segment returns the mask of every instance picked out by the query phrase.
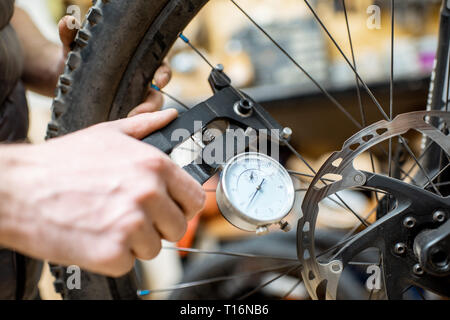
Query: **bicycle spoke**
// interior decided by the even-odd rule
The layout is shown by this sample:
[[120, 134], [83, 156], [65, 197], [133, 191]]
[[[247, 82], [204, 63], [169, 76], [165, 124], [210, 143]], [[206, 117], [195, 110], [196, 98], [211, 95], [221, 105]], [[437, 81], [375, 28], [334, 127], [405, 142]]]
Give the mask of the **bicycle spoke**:
[[407, 287], [402, 291], [402, 295], [406, 293], [408, 291], [414, 286], [411, 285]]
[[416, 288], [417, 293], [418, 293], [422, 300], [427, 300], [421, 291], [421, 290]]
[[393, 116], [393, 111], [394, 89], [394, 43], [395, 21], [395, 0], [391, 0], [391, 54], [390, 75], [390, 100], [389, 98], [390, 104], [389, 109], [390, 115], [389, 113], [389, 118], [392, 122]]
[[[289, 174], [293, 175], [298, 176], [309, 178], [313, 178], [316, 176], [312, 175], [303, 173], [291, 170], [287, 170]], [[323, 181], [331, 182], [333, 183], [337, 181], [335, 180], [325, 178], [321, 178], [323, 179]]]
[[442, 196], [442, 195], [432, 181], [428, 174], [420, 163], [417, 158], [414, 154], [405, 140], [402, 136], [399, 136], [403, 143], [407, 151], [417, 164], [419, 167], [422, 173], [424, 174], [428, 181], [432, 186], [438, 195]]
[[348, 237], [329, 248], [323, 251], [316, 255], [316, 259], [325, 255], [337, 249], [355, 237], [355, 235], [351, 235], [353, 236]]
[[376, 194], [379, 194], [388, 195], [389, 193], [385, 191], [378, 190], [372, 187], [364, 186], [365, 185], [361, 186], [352, 188], [356, 190], [366, 191], [370, 191]]
[[[346, 4], [346, 0], [342, 0], [342, 2], [346, 24], [347, 31], [349, 42], [351, 53], [353, 66], [357, 72], [356, 57], [355, 56], [352, 37], [351, 34], [350, 27], [347, 10]], [[355, 79], [357, 94], [358, 104], [361, 116], [362, 122], [362, 126], [365, 127], [367, 122], [366, 121], [366, 115], [362, 100], [361, 92], [360, 87], [360, 82], [357, 76], [355, 74]], [[371, 163], [372, 171], [374, 173], [376, 173], [374, 159], [373, 154], [371, 150], [369, 150], [369, 155]], [[379, 203], [378, 193], [375, 194], [377, 203]]]
[[[354, 227], [346, 234], [341, 238], [344, 239], [338, 242], [338, 243], [316, 255], [316, 258], [320, 257], [328, 253], [333, 251], [346, 243], [355, 237], [357, 235], [353, 233], [358, 230], [362, 225], [361, 223]], [[365, 220], [369, 219], [372, 215], [372, 214], [376, 212], [377, 208], [376, 206], [375, 208], [371, 210], [365, 218]]]
[[[394, 65], [393, 67], [394, 59], [394, 0], [391, 0], [391, 53], [390, 76], [390, 86], [389, 109], [389, 118], [391, 122], [393, 118], [393, 85]], [[392, 178], [392, 161], [391, 163], [392, 155], [392, 138], [389, 138], [389, 147], [388, 172], [388, 176]], [[389, 198], [388, 200], [388, 208], [389, 206]]]
[[[382, 194], [388, 194], [387, 192], [379, 190], [377, 190], [373, 188], [365, 186], [360, 186], [358, 187], [354, 187], [353, 189], [360, 191], [369, 191], [373, 192], [377, 195], [381, 193]], [[290, 170], [288, 170], [288, 172], [298, 179], [296, 176], [298, 175], [298, 176], [310, 178], [314, 178], [314, 175], [302, 174], [304, 173], [297, 172]], [[328, 179], [326, 178], [322, 178], [324, 182], [325, 181], [333, 183], [337, 182], [337, 180]], [[298, 189], [295, 191], [307, 191], [308, 189], [309, 188], [306, 188], [302, 189]], [[301, 182], [302, 180], [299, 179]]]
[[449, 103], [450, 95], [449, 97], [450, 91], [450, 53], [449, 51], [449, 56], [447, 61], [448, 71], [447, 79], [446, 96], [446, 104], [445, 109], [447, 113], [450, 109], [449, 108]]
[[[439, 177], [444, 171], [450, 167], [450, 163], [448, 164], [433, 177], [432, 176], [431, 181], [433, 181]], [[430, 182], [429, 182], [423, 187], [422, 187], [423, 189], [427, 188], [430, 184]]]
[[258, 286], [254, 289], [252, 290], [248, 293], [238, 298], [237, 300], [243, 300], [249, 297], [258, 292], [270, 284], [283, 277], [289, 274], [290, 273], [295, 271], [301, 268], [301, 265], [299, 265], [292, 268], [291, 268], [285, 272], [266, 282]]
[[289, 265], [284, 265], [272, 267], [267, 268], [258, 270], [253, 272], [243, 273], [235, 275], [217, 277], [213, 278], [195, 281], [183, 283], [178, 284], [171, 287], [161, 289], [143, 290], [139, 290], [138, 293], [139, 296], [143, 296], [155, 293], [167, 292], [189, 288], [196, 287], [209, 284], [231, 280], [241, 278], [254, 276], [259, 274], [282, 269], [287, 268], [292, 266], [292, 264], [287, 264]]
[[[186, 110], [190, 110], [191, 108], [186, 105], [176, 98], [170, 94], [164, 91], [158, 87], [154, 84], [151, 84], [151, 88], [152, 88], [160, 92], [165, 96], [166, 96], [173, 101], [178, 104]], [[196, 151], [192, 149], [183, 147], [178, 147], [177, 149], [188, 151], [189, 151], [193, 154], [195, 154]], [[194, 143], [195, 144], [201, 148], [203, 147], [191, 136], [190, 138]]]
[[[420, 161], [424, 158], [423, 157], [433, 148], [431, 148], [435, 142], [432, 140], [424, 149], [422, 152], [422, 154], [417, 158], [419, 162]], [[414, 169], [417, 165], [417, 162], [414, 162], [414, 163], [406, 173], [401, 179], [403, 181], [408, 177], [412, 178], [409, 175]], [[445, 153], [445, 155], [447, 158], [448, 160], [449, 156], [449, 155]], [[435, 184], [436, 186], [438, 185], [436, 184]], [[417, 185], [416, 182], [415, 184]]]
[[190, 148], [184, 147], [177, 147], [177, 150], [189, 151], [189, 152], [193, 153], [197, 152], [195, 150]]
[[294, 291], [303, 281], [303, 280], [301, 277], [295, 284], [281, 299], [284, 300], [288, 298]]
[[[344, 13], [346, 24], [347, 31], [349, 42], [351, 53], [353, 65], [355, 69], [356, 70], [357, 70], [356, 59], [354, 52], [353, 41], [351, 35], [350, 27], [349, 22], [346, 4], [346, 0], [342, 0], [342, 2]], [[365, 127], [366, 125], [366, 116], [362, 100], [361, 92], [360, 87], [360, 83], [359, 79], [358, 79], [355, 74], [355, 79], [357, 94], [359, 108], [362, 120], [362, 126]]]
[[353, 214], [364, 226], [368, 227], [370, 225], [362, 218], [350, 207], [338, 196], [338, 192], [334, 195], [342, 202], [342, 204], [335, 200], [330, 197], [327, 197], [327, 198], [335, 203], [339, 206]]
[[418, 288], [413, 286], [414, 285], [411, 285], [407, 287], [402, 291], [402, 295], [404, 295], [404, 294], [412, 289], [414, 289], [411, 291], [414, 291], [418, 293], [422, 300], [426, 300], [425, 298]]
[[[417, 185], [413, 177], [412, 177], [402, 169], [400, 163], [399, 165], [397, 158], [395, 161], [393, 160], [391, 160], [391, 162], [393, 161], [397, 168], [399, 169], [400, 173], [404, 174], [405, 176], [410, 178], [412, 182], [413, 182]], [[389, 155], [384, 148], [380, 147], [382, 146], [376, 145], [377, 149], [381, 151], [385, 157], [389, 157]]]
[[344, 113], [347, 118], [355, 124], [358, 128], [362, 128], [361, 124], [329, 93], [326, 89], [293, 58], [273, 37], [266, 31], [244, 10], [233, 0], [230, 0], [243, 15], [257, 28], [286, 56], [302, 73], [306, 75], [319, 90], [342, 112]]
[[180, 32], [179, 36], [185, 43], [201, 57], [205, 63], [206, 63], [212, 68], [210, 69], [214, 69], [214, 67], [206, 57], [194, 46], [192, 44], [187, 37], [186, 37], [181, 33]]
[[[310, 4], [307, 0], [303, 0], [317, 21], [328, 36], [340, 53], [346, 62], [355, 74], [372, 100], [375, 104], [385, 119], [389, 121], [389, 118], [372, 92], [356, 70], [355, 69], [339, 45], [324, 24]], [[234, 0], [229, 0], [232, 1]]]
[[375, 264], [372, 262], [359, 262], [349, 261], [348, 264], [350, 265], [363, 266], [367, 266]]
[[[434, 143], [434, 141], [431, 141], [418, 158], [418, 161], [422, 160], [426, 153], [430, 150], [431, 150], [431, 147]], [[411, 167], [405, 174], [401, 179], [403, 181], [408, 177], [412, 178], [409, 175], [414, 169], [417, 165], [417, 164], [415, 161], [414, 163]]]
[[[314, 175], [318, 174], [317, 173], [312, 167], [306, 160], [306, 159], [297, 152], [289, 142], [284, 139], [282, 140], [285, 144], [291, 151], [295, 155], [303, 162]], [[349, 205], [336, 193], [335, 195], [350, 212], [359, 220], [366, 226], [368, 226], [368, 225], [357, 213], [353, 211]], [[322, 177], [320, 180], [321, 181], [325, 184], [326, 184]]]
[[[393, 118], [393, 97], [394, 67], [394, 16], [395, 18], [394, 0], [391, 0], [391, 53], [390, 76], [390, 86], [389, 109], [389, 118], [391, 122]], [[392, 138], [389, 138], [388, 147], [388, 151], [389, 155], [388, 160], [388, 176], [392, 178]], [[390, 208], [390, 196], [387, 199], [387, 208]]]
[[203, 250], [192, 248], [170, 247], [164, 247], [161, 249], [168, 250], [173, 250], [181, 252], [186, 252], [191, 253], [202, 254], [221, 255], [237, 257], [245, 258], [266, 259], [274, 260], [291, 261], [295, 261], [299, 262], [297, 258], [282, 257], [275, 256], [271, 256], [259, 255], [247, 253], [230, 252], [224, 251], [215, 251]]
[[[377, 195], [380, 194], [384, 194], [384, 195], [388, 194], [387, 192], [379, 190], [377, 190], [373, 188], [365, 186], [359, 186], [353, 188], [354, 190], [363, 191], [369, 191], [373, 192]], [[295, 176], [298, 176], [296, 175], [303, 177], [314, 178], [314, 175], [310, 175], [297, 172], [293, 172], [292, 170], [287, 170], [290, 174], [294, 175], [294, 178], [298, 178], [301, 182], [302, 180]], [[332, 179], [322, 178], [324, 182], [325, 181], [333, 183], [338, 181]], [[301, 189], [300, 189], [295, 190], [299, 192], [304, 191], [308, 191], [308, 188], [303, 188]]]
[[185, 109], [188, 110], [190, 109], [187, 105], [183, 103], [179, 100], [173, 96], [168, 93], [164, 91], [160, 88], [154, 84], [151, 84], [150, 87], [155, 90], [161, 92], [161, 94], [162, 94], [175, 102], [181, 106]]
[[[359, 74], [352, 65], [345, 54], [340, 47], [317, 14], [316, 12], [309, 3], [308, 0], [304, 0], [304, 1], [316, 19], [328, 36], [340, 53], [350, 67], [361, 82], [369, 95], [372, 99], [382, 114], [386, 121], [390, 121], [390, 119], [385, 112], [372, 93], [365, 82], [361, 78]], [[405, 139], [401, 136], [400, 136], [405, 146], [410, 154], [415, 157], [411, 152], [409, 147]], [[424, 171], [422, 166], [419, 164], [423, 173], [427, 176], [426, 172]], [[389, 161], [389, 165], [392, 163]], [[436, 189], [437, 193], [439, 191]]]

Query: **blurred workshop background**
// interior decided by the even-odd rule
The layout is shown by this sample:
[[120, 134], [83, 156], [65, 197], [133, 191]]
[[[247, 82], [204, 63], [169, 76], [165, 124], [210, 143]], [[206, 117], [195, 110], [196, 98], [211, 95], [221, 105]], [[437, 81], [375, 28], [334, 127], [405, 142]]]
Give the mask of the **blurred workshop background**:
[[[293, 128], [292, 142], [318, 169], [328, 153], [339, 148], [357, 130], [304, 75], [255, 28], [226, 0], [212, 0], [184, 32], [191, 41], [215, 63], [222, 63], [235, 85], [242, 88], [265, 107], [281, 124]], [[316, 80], [320, 83], [356, 117], [360, 117], [354, 74], [301, 0], [239, 0], [241, 6], [296, 58]], [[395, 49], [395, 89], [394, 102], [395, 114], [422, 109], [426, 106], [427, 96], [437, 43], [439, 0], [405, 0], [396, 2]], [[390, 1], [353, 0], [348, 2], [348, 14], [357, 68], [383, 106], [389, 106], [390, 48]], [[191, 105], [211, 94], [207, 79], [210, 70], [193, 51], [181, 41], [177, 41], [168, 57], [175, 76], [165, 91], [187, 104]], [[250, 236], [233, 228], [218, 213], [213, 192], [209, 192], [210, 197], [204, 213], [191, 223], [188, 234], [179, 246], [213, 248], [223, 243]], [[91, 4], [91, 0], [16, 0], [16, 4], [28, 12], [45, 36], [58, 43], [57, 22], [62, 16], [72, 12], [70, 5], [79, 5], [83, 17]], [[187, 257], [167, 249], [154, 261], [139, 264], [142, 271], [141, 287], [146, 288], [168, 287], [181, 278]], [[351, 54], [343, 8], [340, 0], [317, 0], [311, 2], [349, 58]], [[50, 115], [51, 99], [28, 92], [31, 118], [30, 140], [36, 143], [42, 142]], [[362, 100], [366, 108], [368, 124], [381, 119], [369, 97], [363, 93]], [[379, 28], [369, 28], [367, 24], [372, 12], [367, 10], [374, 4], [380, 7]], [[47, 274], [41, 284], [43, 298], [58, 298], [52, 288]], [[335, 228], [346, 228], [357, 222], [335, 216], [327, 222]], [[363, 206], [373, 205], [369, 200], [351, 194], [353, 202]], [[293, 159], [287, 159], [289, 167], [301, 170], [302, 165]], [[300, 288], [291, 294], [293, 298], [303, 297], [306, 293]], [[215, 189], [215, 182], [211, 181], [204, 187], [210, 191]], [[168, 293], [161, 293], [151, 298], [164, 298]], [[175, 105], [169, 99], [165, 105]]]

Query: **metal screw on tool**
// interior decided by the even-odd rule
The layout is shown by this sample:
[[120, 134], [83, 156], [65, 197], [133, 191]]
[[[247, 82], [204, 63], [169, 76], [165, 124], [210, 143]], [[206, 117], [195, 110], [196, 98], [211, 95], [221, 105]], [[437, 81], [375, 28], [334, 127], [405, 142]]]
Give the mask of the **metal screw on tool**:
[[360, 174], [356, 174], [354, 177], [354, 181], [357, 183], [363, 183], [364, 179], [364, 177]]
[[396, 254], [401, 255], [405, 253], [406, 249], [406, 245], [403, 243], [397, 243], [394, 247], [394, 251]]
[[215, 69], [219, 71], [223, 71], [224, 70], [224, 66], [221, 64], [217, 64], [215, 68]]
[[215, 138], [214, 134], [213, 133], [210, 129], [206, 129], [203, 133], [202, 139], [203, 137], [203, 142], [209, 143], [210, 142], [214, 140]]
[[282, 131], [281, 136], [282, 138], [288, 140], [286, 139], [290, 139], [290, 136], [291, 138], [293, 132], [291, 128], [288, 127], [284, 127]]
[[235, 111], [237, 109], [238, 114], [245, 116], [249, 115], [253, 108], [253, 104], [250, 100], [246, 99], [243, 99], [236, 103]]
[[285, 221], [281, 220], [278, 224], [279, 224], [281, 230], [285, 232], [289, 232], [291, 229], [291, 227], [289, 223]]
[[268, 233], [269, 231], [268, 227], [266, 226], [259, 226], [256, 230], [256, 235], [263, 235]]
[[445, 211], [440, 210], [436, 211], [433, 215], [433, 220], [436, 222], [440, 222], [440, 223], [445, 221], [446, 217], [446, 213], [444, 212]]
[[418, 275], [419, 276], [424, 274], [424, 270], [423, 269], [420, 265], [421, 264], [416, 264], [413, 266], [413, 270], [414, 274]]
[[412, 228], [414, 227], [416, 223], [416, 219], [412, 217], [406, 217], [403, 221], [403, 223], [404, 227], [408, 228]]

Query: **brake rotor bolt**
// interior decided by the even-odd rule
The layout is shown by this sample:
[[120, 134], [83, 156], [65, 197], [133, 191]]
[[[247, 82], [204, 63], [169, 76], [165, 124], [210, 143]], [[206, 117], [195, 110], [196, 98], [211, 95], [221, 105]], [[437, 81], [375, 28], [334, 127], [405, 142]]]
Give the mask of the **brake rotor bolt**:
[[438, 222], [440, 223], [445, 221], [446, 217], [446, 215], [444, 211], [439, 210], [437, 211], [433, 214], [433, 221]]
[[397, 243], [394, 248], [394, 252], [399, 255], [401, 255], [405, 253], [406, 251], [406, 245], [403, 243]]
[[333, 263], [331, 266], [331, 270], [334, 272], [340, 272], [342, 268], [341, 269], [341, 264], [337, 263]]
[[293, 133], [291, 128], [287, 127], [286, 127], [284, 128], [283, 128], [281, 136], [282, 138], [287, 140], [288, 138], [289, 140], [292, 135], [292, 133]]
[[291, 229], [291, 227], [289, 223], [285, 221], [281, 220], [278, 224], [279, 224], [281, 230], [285, 232], [289, 232]]
[[403, 221], [403, 223], [404, 227], [409, 228], [413, 228], [416, 224], [416, 219], [412, 217], [406, 217]]
[[424, 270], [423, 269], [420, 265], [421, 264], [416, 264], [413, 266], [413, 270], [414, 274], [418, 275], [419, 276], [423, 275], [424, 274]]

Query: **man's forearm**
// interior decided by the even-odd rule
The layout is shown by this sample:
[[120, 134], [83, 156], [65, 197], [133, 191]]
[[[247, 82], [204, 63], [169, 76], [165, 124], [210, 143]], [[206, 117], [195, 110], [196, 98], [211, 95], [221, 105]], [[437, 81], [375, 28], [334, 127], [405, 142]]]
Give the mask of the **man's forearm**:
[[17, 198], [22, 196], [20, 188], [20, 179], [28, 179], [21, 174], [21, 167], [25, 166], [27, 150], [32, 147], [24, 145], [0, 145], [0, 246], [13, 248], [20, 241], [24, 240], [22, 227], [27, 227], [21, 221], [21, 214], [23, 208], [20, 208], [20, 203]]
[[62, 55], [61, 47], [47, 40], [40, 32], [26, 12], [16, 6], [14, 15], [11, 22], [16, 32], [24, 50], [25, 58], [25, 66], [23, 79], [28, 88], [39, 93], [49, 96], [53, 96], [59, 74], [61, 69]]

